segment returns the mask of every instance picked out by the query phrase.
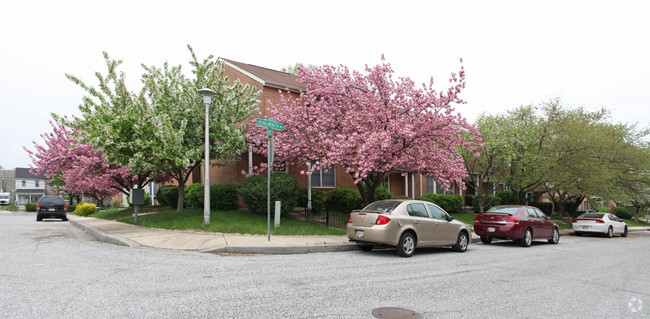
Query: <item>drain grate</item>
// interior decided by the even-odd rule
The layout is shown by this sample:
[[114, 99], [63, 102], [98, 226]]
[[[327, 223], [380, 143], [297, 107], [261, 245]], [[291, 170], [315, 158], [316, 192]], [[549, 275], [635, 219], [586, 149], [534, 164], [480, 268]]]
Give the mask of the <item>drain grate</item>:
[[380, 308], [372, 309], [372, 314], [375, 318], [386, 319], [408, 319], [412, 318], [421, 319], [422, 317], [420, 314], [414, 311], [402, 308], [390, 307], [384, 307]]

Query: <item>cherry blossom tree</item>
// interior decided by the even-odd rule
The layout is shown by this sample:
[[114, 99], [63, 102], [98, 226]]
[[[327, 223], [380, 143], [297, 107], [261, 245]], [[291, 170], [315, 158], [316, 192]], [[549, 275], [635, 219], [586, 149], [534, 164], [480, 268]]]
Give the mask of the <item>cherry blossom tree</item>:
[[[446, 91], [440, 92], [434, 89], [433, 77], [428, 84], [418, 88], [410, 78], [401, 77], [394, 80], [391, 64], [385, 63], [372, 67], [366, 66], [365, 73], [348, 70], [346, 66], [297, 67], [300, 81], [308, 86], [298, 99], [284, 93], [280, 103], [274, 104], [269, 102], [269, 113], [276, 121], [284, 124], [284, 130], [275, 132], [275, 151], [277, 160], [292, 165], [306, 166], [310, 161], [315, 161], [311, 171], [334, 166], [344, 167], [353, 178], [366, 204], [373, 201], [375, 190], [390, 173], [419, 173], [433, 177], [447, 189], [454, 183], [464, 187], [463, 179], [467, 176], [460, 150], [477, 151], [481, 144], [480, 133], [459, 114], [455, 112], [453, 105], [466, 103], [458, 96], [465, 86], [465, 73], [462, 66], [458, 74], [452, 73], [449, 81], [451, 85]], [[251, 125], [248, 137], [256, 152], [266, 154], [266, 140], [262, 128]]]
[[36, 174], [43, 173], [48, 181], [55, 184], [59, 190], [72, 194], [81, 194], [92, 197], [101, 204], [105, 198], [115, 195], [121, 192], [128, 195], [130, 188], [136, 187], [141, 188], [152, 180], [162, 181], [169, 180], [167, 176], [134, 175], [126, 168], [107, 162], [104, 154], [94, 150], [90, 144], [83, 144], [73, 137], [73, 131], [65, 126], [57, 117], [51, 123], [53, 131], [42, 135], [46, 145], [40, 145], [34, 141], [35, 152], [25, 148], [32, 159], [34, 166], [31, 171]]

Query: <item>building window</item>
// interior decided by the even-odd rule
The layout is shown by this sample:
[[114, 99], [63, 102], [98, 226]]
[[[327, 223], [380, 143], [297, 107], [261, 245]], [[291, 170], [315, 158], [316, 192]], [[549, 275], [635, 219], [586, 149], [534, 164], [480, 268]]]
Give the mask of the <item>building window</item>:
[[39, 182], [37, 179], [35, 182], [35, 187], [39, 187]]
[[26, 182], [24, 179], [22, 182], [22, 187], [26, 187]]
[[322, 170], [316, 170], [312, 172], [311, 179], [311, 187], [335, 187], [335, 166], [329, 166], [331, 167], [320, 169]]
[[441, 185], [436, 182], [433, 178], [433, 177], [428, 176], [427, 179], [427, 193], [430, 194], [445, 194], [445, 190], [441, 187]]

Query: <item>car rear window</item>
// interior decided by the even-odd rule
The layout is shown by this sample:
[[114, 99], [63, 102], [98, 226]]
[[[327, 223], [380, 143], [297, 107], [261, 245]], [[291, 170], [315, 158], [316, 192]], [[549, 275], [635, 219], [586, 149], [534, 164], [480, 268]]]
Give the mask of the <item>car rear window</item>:
[[520, 210], [520, 207], [492, 207], [485, 212], [490, 213], [500, 213], [514, 215]]
[[605, 214], [593, 213], [588, 213], [583, 215], [579, 218], [590, 218], [601, 219], [603, 218]]
[[402, 203], [401, 201], [376, 201], [367, 206], [362, 210], [367, 211], [374, 211], [384, 213], [389, 213], [393, 211], [398, 205]]
[[55, 197], [49, 197], [45, 198], [42, 198], [39, 202], [40, 205], [64, 205], [64, 200], [63, 198]]

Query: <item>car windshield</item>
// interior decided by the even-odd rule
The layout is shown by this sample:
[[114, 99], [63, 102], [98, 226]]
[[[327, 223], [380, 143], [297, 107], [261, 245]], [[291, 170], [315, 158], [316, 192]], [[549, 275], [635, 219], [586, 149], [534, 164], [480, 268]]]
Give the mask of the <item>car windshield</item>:
[[520, 207], [501, 207], [495, 206], [497, 207], [492, 207], [485, 212], [490, 213], [500, 213], [505, 214], [514, 215], [519, 211]]
[[604, 216], [604, 214], [594, 213], [588, 213], [583, 215], [579, 218], [589, 218], [602, 219]]
[[367, 206], [362, 210], [367, 211], [374, 211], [384, 213], [389, 213], [393, 211], [396, 207], [402, 203], [401, 201], [392, 201], [388, 200], [390, 201], [378, 201], [374, 202]]
[[63, 198], [57, 197], [45, 197], [47, 198], [42, 198], [39, 203], [41, 205], [64, 205], [64, 201]]

